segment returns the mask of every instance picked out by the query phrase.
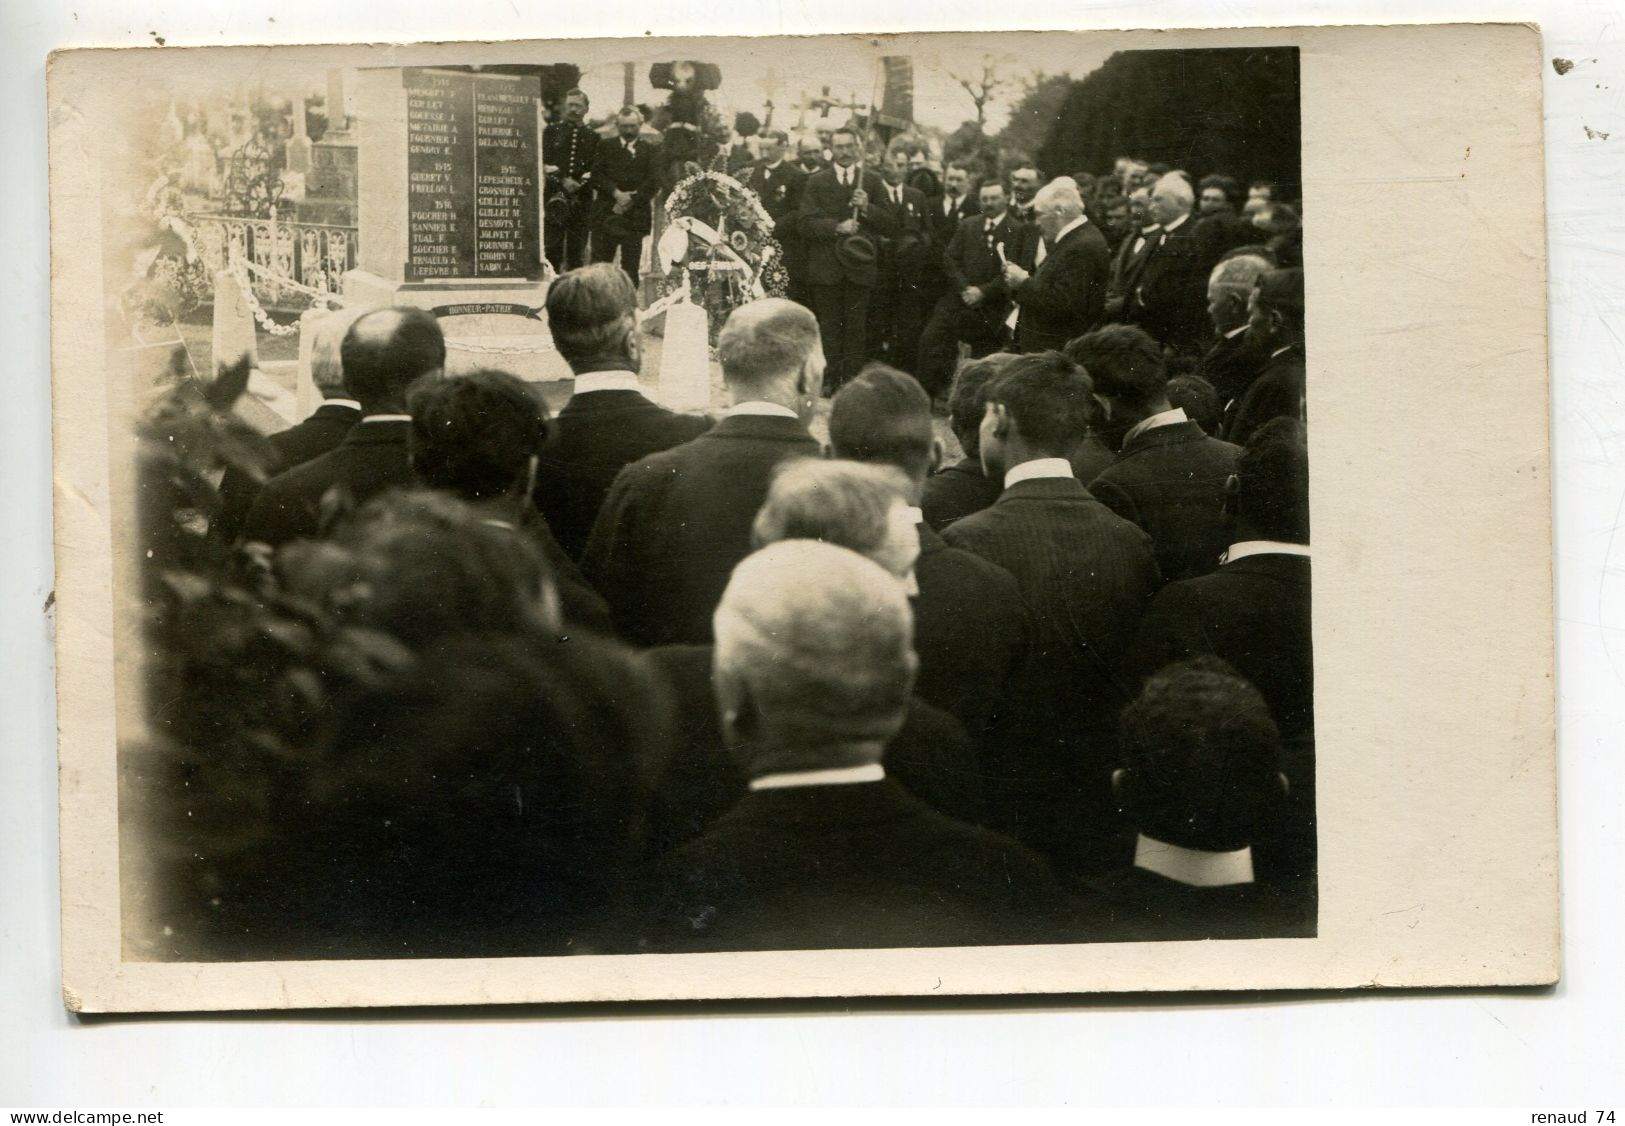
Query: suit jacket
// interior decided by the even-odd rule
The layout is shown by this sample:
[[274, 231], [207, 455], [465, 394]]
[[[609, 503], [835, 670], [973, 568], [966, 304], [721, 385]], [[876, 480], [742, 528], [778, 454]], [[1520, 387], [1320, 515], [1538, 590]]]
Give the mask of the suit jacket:
[[1137, 632], [1130, 663], [1133, 672], [1142, 680], [1166, 665], [1201, 655], [1215, 655], [1232, 665], [1262, 692], [1285, 739], [1313, 736], [1313, 676], [1310, 604], [1310, 559], [1284, 554], [1259, 554], [1221, 565], [1209, 574], [1169, 584], [1152, 601]]
[[[337, 446], [362, 415], [357, 407], [325, 402], [309, 417], [289, 428], [269, 436], [268, 440], [274, 453], [274, 461], [266, 467], [267, 476], [272, 476], [317, 457]], [[221, 508], [210, 532], [220, 542], [230, 544], [238, 538], [261, 484], [237, 467], [228, 467], [219, 486]]]
[[1000, 482], [987, 478], [978, 459], [964, 458], [959, 462], [943, 468], [926, 480], [921, 505], [927, 524], [939, 533], [958, 519], [986, 508], [996, 500], [1002, 490]]
[[[855, 188], [842, 188], [834, 169], [825, 169], [810, 176], [803, 190], [799, 229], [807, 248], [807, 281], [809, 285], [842, 285], [874, 286], [879, 270], [844, 264], [837, 258], [837, 247], [844, 237], [835, 231], [839, 223], [852, 217], [850, 198]], [[859, 221], [859, 230], [877, 242], [896, 233], [894, 216], [889, 208], [880, 206], [886, 195], [884, 182], [878, 174], [866, 170], [857, 182], [867, 194], [870, 205]]]
[[1219, 337], [1207, 350], [1196, 373], [1213, 385], [1226, 418], [1232, 414], [1231, 404], [1239, 406], [1239, 402], [1262, 369], [1267, 359], [1248, 332], [1244, 331], [1233, 337]]
[[943, 539], [1004, 567], [1016, 580], [1028, 608], [1028, 640], [1023, 663], [1012, 678], [1006, 713], [991, 741], [990, 769], [995, 822], [1071, 869], [1096, 869], [1118, 859], [1110, 850], [1119, 831], [1109, 776], [1116, 763], [1116, 716], [1129, 697], [1122, 666], [1145, 605], [1161, 583], [1149, 536], [1096, 501], [1077, 480], [1069, 478], [1020, 481], [1004, 490], [991, 507], [961, 519], [945, 530]]
[[904, 185], [901, 191], [901, 202], [892, 202], [889, 186], [883, 186], [881, 197], [870, 205], [884, 210], [894, 231], [880, 240], [880, 264], [883, 278], [894, 278], [911, 287], [918, 285], [929, 250], [927, 231], [927, 198], [918, 190]]
[[774, 466], [790, 456], [819, 456], [820, 447], [800, 421], [789, 417], [729, 416], [691, 442], [644, 458], [625, 467], [615, 479], [594, 524], [582, 559], [584, 572], [609, 603], [619, 633], [630, 642], [646, 646], [677, 643], [708, 644], [712, 639], [711, 617], [735, 565], [750, 552], [750, 527], [764, 499]]
[[915, 569], [920, 593], [914, 598], [914, 645], [920, 664], [915, 686], [916, 696], [954, 715], [974, 739], [980, 741], [990, 729], [1004, 697], [1006, 682], [1021, 656], [1025, 642], [1026, 612], [1016, 580], [999, 566], [969, 552], [949, 546], [927, 523], [919, 526], [921, 550]]
[[594, 391], [573, 395], [552, 424], [539, 461], [535, 501], [567, 556], [580, 560], [592, 525], [614, 479], [623, 467], [653, 453], [679, 445], [703, 434], [711, 425], [710, 418], [677, 414], [659, 407], [637, 391]]
[[1018, 351], [1029, 352], [1063, 348], [1067, 341], [1091, 329], [1101, 318], [1110, 263], [1104, 239], [1093, 223], [1086, 222], [1069, 232], [1053, 247], [1029, 278], [1012, 292], [1021, 311], [1016, 330]]
[[[747, 777], [725, 747], [712, 678], [713, 645], [677, 645], [646, 650], [639, 658], [670, 687], [676, 706], [673, 741], [653, 767], [649, 838], [654, 854], [662, 854], [698, 836], [747, 793]], [[961, 724], [947, 712], [913, 698], [903, 725], [885, 749], [884, 763], [890, 777], [936, 811], [974, 824], [984, 820], [986, 813], [983, 785], [975, 749]]]
[[934, 302], [948, 287], [944, 259], [948, 246], [963, 220], [979, 212], [976, 200], [962, 196], [949, 214], [944, 212], [945, 195], [927, 196], [924, 233], [926, 242], [920, 273], [920, 284], [929, 301]]
[[1070, 902], [1042, 860], [1013, 840], [953, 820], [930, 809], [889, 778], [878, 782], [751, 791], [701, 837], [668, 856], [658, 879], [647, 948], [661, 950], [816, 949], [967, 945], [1045, 941], [1064, 931], [1070, 914]]
[[[1009, 290], [1003, 278], [1003, 264], [996, 250], [989, 245], [986, 233], [986, 219], [979, 214], [962, 219], [944, 251], [943, 264], [952, 291], [955, 295], [966, 287], [977, 286], [983, 290], [983, 303], [1007, 313], [1010, 299]], [[1015, 221], [1006, 212], [994, 228], [993, 244], [1003, 247], [1006, 260], [1026, 265], [1031, 229]]]
[[1076, 940], [1103, 942], [1228, 940], [1273, 937], [1311, 937], [1317, 932], [1314, 901], [1291, 888], [1263, 881], [1219, 887], [1190, 886], [1150, 871], [1129, 865], [1095, 878], [1078, 882], [1081, 931]]
[[1205, 341], [1212, 330], [1206, 311], [1206, 291], [1207, 275], [1196, 239], [1194, 219], [1188, 219], [1173, 231], [1162, 230], [1154, 248], [1150, 250], [1128, 294], [1127, 317], [1129, 322], [1140, 326], [1159, 343], [1181, 349], [1194, 349]]
[[[658, 186], [656, 146], [642, 139], [635, 143], [633, 152], [628, 153], [620, 137], [601, 139], [596, 149], [590, 186], [594, 194], [593, 211], [593, 226], [624, 236], [648, 234], [651, 226], [650, 202]], [[633, 196], [630, 206], [619, 215], [614, 212], [615, 190], [631, 192]]]
[[359, 506], [390, 487], [411, 487], [417, 483], [408, 455], [409, 421], [362, 422], [355, 424], [336, 447], [326, 453], [282, 473], [266, 482], [253, 504], [244, 525], [242, 539], [277, 547], [296, 538], [317, 536], [335, 505]]
[[[1109, 294], [1125, 298], [1132, 292], [1141, 271], [1151, 252], [1155, 247], [1161, 232], [1160, 226], [1147, 232], [1138, 227], [1120, 242], [1114, 253], [1109, 285]], [[1136, 253], [1136, 242], [1141, 243]], [[1144, 241], [1140, 241], [1143, 233]]]
[[1295, 346], [1278, 355], [1269, 358], [1238, 404], [1234, 413], [1226, 419], [1222, 436], [1228, 441], [1244, 447], [1255, 431], [1273, 418], [1284, 417], [1305, 420], [1305, 355], [1301, 346]]
[[801, 168], [785, 159], [772, 169], [759, 161], [747, 176], [746, 184], [758, 196], [774, 223], [773, 236], [783, 245], [799, 241], [798, 221], [802, 195], [808, 176]]
[[1167, 665], [1201, 655], [1214, 655], [1230, 664], [1263, 694], [1282, 736], [1283, 770], [1290, 782], [1285, 813], [1275, 837], [1255, 843], [1255, 869], [1263, 878], [1312, 890], [1316, 868], [1315, 779], [1311, 618], [1311, 565], [1309, 557], [1262, 553], [1224, 564], [1208, 575], [1170, 584], [1153, 599], [1140, 626], [1130, 658], [1130, 669], [1141, 679]]
[[1188, 421], [1145, 430], [1128, 440], [1115, 462], [1090, 483], [1089, 492], [1118, 515], [1142, 528], [1151, 537], [1163, 577], [1170, 581], [1194, 577], [1213, 570], [1230, 541], [1230, 525], [1224, 511], [1227, 478], [1233, 473], [1241, 451], [1236, 446], [1207, 436], [1197, 423]]

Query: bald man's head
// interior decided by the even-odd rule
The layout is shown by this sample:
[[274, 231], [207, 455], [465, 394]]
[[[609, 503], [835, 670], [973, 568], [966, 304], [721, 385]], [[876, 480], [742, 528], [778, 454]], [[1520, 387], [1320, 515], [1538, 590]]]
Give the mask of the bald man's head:
[[767, 298], [743, 304], [731, 313], [718, 336], [717, 353], [724, 377], [736, 401], [758, 399], [777, 403], [801, 411], [804, 399], [818, 396], [824, 368], [824, 359], [816, 317], [805, 307], [783, 298]]
[[913, 615], [901, 583], [878, 564], [847, 549], [811, 540], [788, 540], [770, 545], [746, 558], [735, 569], [714, 617], [716, 642], [714, 680], [729, 742], [746, 757], [742, 765], [753, 776], [785, 769], [813, 769], [854, 764], [844, 755], [874, 760], [903, 722], [918, 662], [912, 647]]
[[345, 334], [341, 348], [342, 369], [345, 385], [367, 413], [404, 409], [406, 390], [420, 377], [443, 370], [446, 357], [445, 340], [435, 316], [423, 309], [408, 307], [392, 307], [369, 312], [355, 321]]

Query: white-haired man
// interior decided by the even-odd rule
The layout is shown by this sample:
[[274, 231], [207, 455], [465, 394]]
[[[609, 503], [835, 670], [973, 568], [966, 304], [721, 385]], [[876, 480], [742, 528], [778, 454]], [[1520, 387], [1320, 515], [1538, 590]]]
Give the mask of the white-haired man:
[[1250, 298], [1260, 277], [1272, 268], [1268, 260], [1257, 254], [1238, 254], [1220, 262], [1211, 272], [1208, 283], [1208, 314], [1218, 338], [1202, 358], [1198, 373], [1214, 386], [1221, 409], [1228, 409], [1240, 399], [1262, 369], [1267, 358], [1255, 337], [1248, 333]]
[[1194, 351], [1210, 336], [1204, 311], [1206, 274], [1202, 267], [1202, 257], [1194, 236], [1195, 225], [1192, 218], [1196, 195], [1188, 178], [1181, 172], [1170, 172], [1159, 178], [1151, 194], [1151, 215], [1160, 229], [1127, 296], [1126, 320], [1143, 328], [1161, 345], [1181, 351]]
[[583, 571], [609, 603], [618, 633], [638, 645], [703, 644], [711, 641], [711, 617], [735, 564], [750, 552], [751, 525], [778, 463], [793, 456], [819, 456], [819, 446], [808, 431], [825, 368], [818, 324], [808, 309], [782, 298], [766, 298], [735, 308], [718, 336], [718, 358], [734, 404], [713, 429], [691, 441], [628, 464], [615, 479], [593, 525], [582, 560]]
[[[336, 447], [362, 416], [361, 405], [344, 385], [340, 347], [346, 331], [369, 307], [355, 306], [334, 310], [316, 320], [310, 360], [313, 383], [324, 399], [321, 406], [307, 418], [289, 428], [268, 436], [274, 459], [264, 467], [265, 479], [315, 458]], [[221, 507], [209, 530], [219, 542], [230, 544], [237, 539], [263, 480], [256, 480], [247, 471], [234, 465], [226, 469], [219, 487]]]
[[1041, 941], [1057, 934], [1065, 903], [1044, 863], [1019, 843], [934, 812], [887, 777], [883, 751], [902, 725], [917, 664], [911, 643], [912, 617], [902, 584], [879, 565], [847, 549], [806, 539], [766, 546], [736, 567], [715, 616], [714, 682], [725, 742], [750, 780], [748, 793], [701, 837], [670, 854], [660, 876], [649, 946], [672, 950], [881, 947]]
[[1083, 201], [1074, 182], [1068, 179], [1049, 183], [1033, 197], [1035, 223], [1044, 240], [1046, 252], [1031, 272], [1016, 261], [1007, 260], [1002, 274], [1007, 287], [1019, 310], [1016, 332], [1016, 347], [1021, 353], [1060, 349], [1067, 341], [1089, 330], [1101, 317], [1110, 269], [1110, 255], [1103, 235], [1085, 216]]

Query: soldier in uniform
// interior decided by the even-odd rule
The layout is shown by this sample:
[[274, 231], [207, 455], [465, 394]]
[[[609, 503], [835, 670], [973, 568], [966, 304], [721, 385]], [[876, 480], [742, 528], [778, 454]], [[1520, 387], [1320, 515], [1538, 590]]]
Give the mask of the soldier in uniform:
[[599, 142], [598, 134], [583, 123], [589, 104], [586, 94], [579, 89], [571, 89], [562, 98], [560, 119], [548, 125], [543, 134], [543, 158], [547, 187], [547, 196], [544, 211], [544, 245], [546, 257], [559, 273], [587, 264], [588, 237], [591, 225], [591, 193], [589, 185]]

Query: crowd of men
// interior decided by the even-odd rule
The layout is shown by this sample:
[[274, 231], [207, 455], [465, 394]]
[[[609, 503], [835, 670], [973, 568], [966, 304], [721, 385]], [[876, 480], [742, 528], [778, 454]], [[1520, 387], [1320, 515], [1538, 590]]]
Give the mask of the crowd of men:
[[[877, 154], [855, 128], [842, 127], [792, 150], [788, 133], [770, 128], [752, 138], [757, 159], [728, 159], [728, 170], [761, 199], [782, 249], [791, 298], [816, 312], [828, 363], [826, 390], [833, 393], [868, 362], [879, 361], [914, 375], [937, 401], [945, 399], [959, 356], [1060, 346], [1084, 332], [1108, 323], [1137, 324], [1168, 351], [1180, 372], [1194, 371], [1212, 335], [1209, 282], [1214, 267], [1237, 255], [1281, 269], [1302, 267], [1300, 216], [1266, 181], [1249, 185], [1219, 173], [1199, 179], [1161, 164], [1121, 157], [1108, 175], [1081, 173], [1049, 180], [1031, 163], [1017, 160], [999, 176], [984, 176], [972, 162], [950, 161], [939, 172], [927, 165], [922, 144], [902, 136]], [[640, 137], [641, 115], [631, 106], [615, 115], [616, 137], [606, 139], [583, 123], [587, 97], [577, 89], [563, 97], [560, 117], [544, 134], [544, 160], [549, 171], [548, 258], [561, 271], [579, 266], [590, 261], [618, 261], [634, 280], [660, 181], [651, 142]], [[1229, 285], [1251, 288], [1244, 266]]]
[[[269, 827], [206, 885], [232, 957], [339, 957], [902, 946], [1312, 935], [1316, 892], [1307, 448], [1303, 377], [1303, 278], [1288, 241], [1242, 220], [1233, 181], [1202, 181], [1203, 218], [1187, 177], [1128, 166], [1128, 230], [1099, 230], [1078, 176], [1044, 182], [1032, 168], [974, 187], [968, 168], [949, 166], [934, 200], [907, 186], [908, 154], [848, 183], [856, 139], [836, 134], [833, 166], [810, 177], [787, 176], [773, 138], [751, 179], [801, 232], [802, 302], [767, 297], [734, 310], [716, 349], [731, 403], [716, 419], [667, 412], [643, 393], [637, 291], [625, 267], [606, 261], [563, 273], [546, 294], [547, 323], [575, 385], [555, 418], [534, 388], [499, 370], [445, 374], [446, 345], [433, 315], [414, 308], [355, 310], [320, 323], [311, 362], [325, 405], [272, 443], [269, 473], [226, 472], [209, 535], [259, 591], [371, 641], [365, 676], [351, 650], [308, 717], [293, 690], [275, 692], [282, 729], [302, 733], [250, 787]], [[905, 314], [898, 295], [915, 283], [896, 257], [855, 281], [840, 241], [858, 230], [898, 242], [915, 214], [926, 246], [940, 247], [939, 294]], [[891, 343], [919, 341], [914, 372], [851, 343], [881, 302]], [[961, 457], [950, 461], [932, 406], [938, 384]], [[278, 665], [265, 683], [311, 685]]]

